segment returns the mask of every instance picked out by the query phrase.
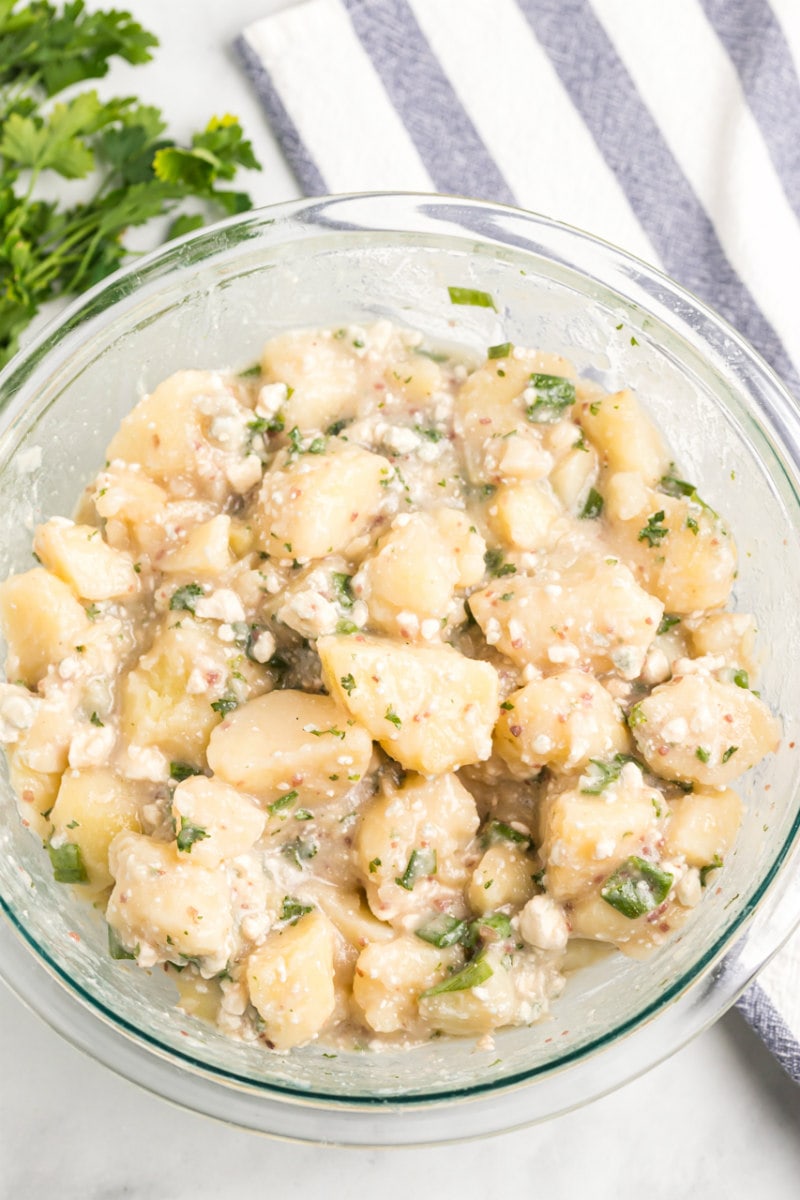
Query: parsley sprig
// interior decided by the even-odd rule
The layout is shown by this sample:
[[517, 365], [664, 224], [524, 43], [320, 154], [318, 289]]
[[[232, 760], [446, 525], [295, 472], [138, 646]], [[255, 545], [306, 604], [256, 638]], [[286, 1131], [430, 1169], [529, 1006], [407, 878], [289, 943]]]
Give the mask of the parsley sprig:
[[[50, 101], [68, 86], [107, 75], [110, 58], [119, 57], [134, 65], [149, 62], [158, 40], [125, 11], [86, 11], [83, 0], [72, 0], [59, 6], [41, 0], [22, 5], [18, 0], [0, 0], [0, 366], [15, 352], [20, 335], [45, 302], [85, 290], [121, 266], [128, 253], [124, 240], [125, 231], [162, 215], [175, 213], [167, 238], [179, 236], [203, 225], [207, 216], [231, 215], [252, 207], [248, 194], [219, 185], [233, 180], [239, 168], [261, 169], [235, 116], [215, 117], [183, 147], [169, 137], [160, 111], [131, 97], [102, 100], [94, 90], [84, 90], [63, 101]], [[68, 188], [60, 187], [57, 200], [41, 199], [39, 184], [55, 176], [71, 182], [94, 174], [97, 181], [88, 199], [70, 204]], [[176, 211], [189, 199], [196, 202], [191, 211]]]

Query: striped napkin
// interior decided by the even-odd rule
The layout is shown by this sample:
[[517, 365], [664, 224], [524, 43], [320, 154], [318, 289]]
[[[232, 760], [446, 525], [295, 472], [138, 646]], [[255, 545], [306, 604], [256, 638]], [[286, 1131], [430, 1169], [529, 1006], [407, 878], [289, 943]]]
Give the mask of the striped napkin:
[[[302, 0], [246, 28], [236, 47], [306, 195], [381, 190], [436, 191], [516, 204], [563, 220], [609, 240], [664, 270], [729, 318], [800, 397], [800, 325], [797, 286], [800, 269], [800, 16], [799, 0], [670, 0], [669, 4], [632, 5], [629, 0]], [[742, 1012], [790, 1074], [800, 1082], [800, 935], [796, 935], [739, 1003]]]

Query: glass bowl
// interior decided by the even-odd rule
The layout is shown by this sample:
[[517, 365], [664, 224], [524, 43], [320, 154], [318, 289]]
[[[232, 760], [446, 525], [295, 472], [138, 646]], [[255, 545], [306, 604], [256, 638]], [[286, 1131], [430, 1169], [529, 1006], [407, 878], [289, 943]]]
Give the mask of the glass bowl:
[[[369, 1145], [441, 1142], [511, 1129], [593, 1099], [650, 1067], [722, 1014], [800, 920], [800, 888], [793, 884], [800, 819], [797, 754], [800, 673], [789, 668], [789, 647], [800, 645], [800, 593], [800, 423], [788, 393], [750, 347], [723, 321], [671, 281], [617, 249], [548, 219], [498, 206], [443, 197], [379, 194], [302, 201], [248, 214], [181, 241], [113, 277], [75, 304], [0, 376], [0, 575], [30, 567], [32, 526], [52, 513], [70, 514], [83, 486], [102, 464], [109, 437], [135, 401], [169, 373], [185, 366], [245, 368], [268, 336], [282, 329], [385, 317], [478, 350], [506, 340], [562, 353], [610, 388], [633, 385], [666, 435], [680, 468], [730, 521], [741, 552], [735, 605], [757, 616], [763, 660], [759, 688], [785, 723], [781, 749], [743, 780], [747, 811], [736, 852], [687, 927], [646, 963], [612, 955], [574, 973], [548, 1021], [499, 1033], [493, 1050], [478, 1050], [473, 1042], [442, 1039], [408, 1052], [354, 1052], [330, 1057], [316, 1044], [284, 1056], [226, 1039], [212, 1026], [178, 1012], [170, 981], [107, 957], [104, 923], [87, 903], [53, 880], [47, 855], [20, 822], [6, 777], [0, 783], [0, 973], [22, 999], [65, 1037], [126, 1077], [175, 1102], [244, 1127], [298, 1139]], [[498, 309], [452, 307], [448, 285], [488, 290]]]

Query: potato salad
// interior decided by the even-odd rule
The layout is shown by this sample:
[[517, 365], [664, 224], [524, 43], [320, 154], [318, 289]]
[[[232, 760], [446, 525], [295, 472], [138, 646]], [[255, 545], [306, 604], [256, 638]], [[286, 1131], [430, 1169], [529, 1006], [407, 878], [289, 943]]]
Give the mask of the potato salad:
[[34, 532], [35, 567], [0, 584], [7, 682], [0, 686], [0, 733], [23, 820], [44, 842], [57, 881], [78, 888], [106, 917], [111, 956], [169, 972], [226, 1034], [284, 1052], [319, 1038], [330, 1047], [410, 1046], [444, 1034], [487, 1039], [499, 1027], [530, 1024], [544, 1017], [585, 944], [595, 941], [642, 958], [673, 936], [719, 879], [736, 840], [743, 807], [733, 782], [777, 747], [780, 726], [753, 686], [754, 619], [727, 609], [736, 572], [735, 542], [723, 519], [671, 461], [669, 451], [632, 390], [608, 393], [559, 356], [506, 343], [489, 347], [484, 359], [427, 345], [422, 335], [383, 322], [280, 334], [267, 343], [259, 364], [238, 374], [187, 368], [164, 381], [126, 416], [72, 518], [52, 517]]

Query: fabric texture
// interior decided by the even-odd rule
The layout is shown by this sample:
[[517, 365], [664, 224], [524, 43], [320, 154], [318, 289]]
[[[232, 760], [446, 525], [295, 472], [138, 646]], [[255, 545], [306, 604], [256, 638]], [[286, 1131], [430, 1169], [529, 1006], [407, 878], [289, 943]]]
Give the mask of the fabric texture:
[[[728, 319], [754, 345], [800, 399], [800, 324], [796, 291], [800, 262], [800, 12], [796, 0], [670, 0], [669, 5], [631, 6], [630, 0], [302, 0], [248, 27], [236, 46], [301, 187], [309, 195], [366, 190], [438, 191], [515, 204], [583, 228], [659, 266]], [[740, 1010], [793, 1077], [800, 1082], [800, 934], [796, 934], [740, 1002]]]

